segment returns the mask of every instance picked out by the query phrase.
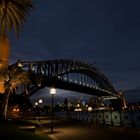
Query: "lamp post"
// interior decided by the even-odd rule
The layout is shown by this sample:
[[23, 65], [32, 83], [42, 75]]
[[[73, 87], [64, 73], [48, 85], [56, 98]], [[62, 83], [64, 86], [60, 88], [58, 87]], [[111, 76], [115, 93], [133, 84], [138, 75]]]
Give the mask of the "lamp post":
[[35, 102], [35, 106], [37, 113], [38, 116], [39, 109], [38, 104], [39, 106], [38, 102]]
[[42, 99], [39, 99], [39, 103], [42, 103]]
[[38, 102], [35, 102], [35, 106], [38, 106]]
[[53, 133], [53, 96], [56, 92], [56, 89], [55, 88], [51, 88], [50, 91], [51, 96], [52, 94], [52, 98], [51, 111], [51, 133]]
[[[40, 104], [43, 102], [42, 99], [39, 99], [38, 103], [39, 101], [39, 105]], [[39, 107], [39, 124], [40, 122], [40, 106]]]

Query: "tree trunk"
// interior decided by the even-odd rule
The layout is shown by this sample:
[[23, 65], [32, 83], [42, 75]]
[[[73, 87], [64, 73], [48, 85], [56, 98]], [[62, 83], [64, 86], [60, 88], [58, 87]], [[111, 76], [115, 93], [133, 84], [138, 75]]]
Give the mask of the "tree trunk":
[[10, 90], [9, 90], [7, 95], [6, 96], [5, 103], [4, 104], [4, 108], [3, 115], [6, 120], [7, 118], [7, 116], [8, 106], [10, 94]]
[[8, 65], [9, 61], [9, 54], [10, 44], [9, 40], [5, 35], [5, 37], [1, 35], [0, 36], [0, 67], [3, 66]]

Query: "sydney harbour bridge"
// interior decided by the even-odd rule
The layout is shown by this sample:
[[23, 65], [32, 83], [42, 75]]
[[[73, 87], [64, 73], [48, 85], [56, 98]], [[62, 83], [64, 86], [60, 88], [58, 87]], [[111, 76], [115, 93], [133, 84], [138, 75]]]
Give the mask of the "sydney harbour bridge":
[[57, 60], [39, 61], [28, 61], [26, 62], [18, 61], [8, 67], [15, 68], [17, 68], [22, 66], [22, 70], [23, 70], [29, 73], [29, 76], [32, 82], [32, 84], [28, 86], [28, 94], [29, 96], [33, 94], [40, 89], [46, 86], [47, 87], [54, 87], [56, 88], [68, 90], [80, 92], [87, 94], [89, 94], [95, 96], [105, 96], [118, 97], [117, 92], [111, 83], [104, 74], [99, 71], [95, 66], [96, 65], [89, 64], [79, 61], [68, 59], [55, 59]]

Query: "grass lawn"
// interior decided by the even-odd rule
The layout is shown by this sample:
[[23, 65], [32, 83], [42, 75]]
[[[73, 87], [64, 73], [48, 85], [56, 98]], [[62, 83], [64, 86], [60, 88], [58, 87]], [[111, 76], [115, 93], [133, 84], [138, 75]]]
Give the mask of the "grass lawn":
[[[46, 135], [41, 134], [37, 134], [34, 132], [30, 132], [22, 130], [19, 129], [20, 126], [29, 126], [33, 125], [33, 126], [35, 125], [30, 122], [22, 120], [18, 120], [14, 119], [15, 120], [4, 121], [0, 120], [0, 139], [4, 139], [11, 140], [11, 139], [16, 140], [50, 140], [50, 138]], [[39, 129], [38, 127], [37, 129]]]

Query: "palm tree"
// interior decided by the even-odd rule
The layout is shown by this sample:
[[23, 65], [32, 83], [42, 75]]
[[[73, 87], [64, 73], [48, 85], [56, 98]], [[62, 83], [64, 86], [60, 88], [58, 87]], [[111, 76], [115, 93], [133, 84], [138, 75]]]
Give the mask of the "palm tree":
[[[3, 53], [3, 49], [8, 48], [9, 48], [10, 44], [9, 43], [8, 36], [7, 38], [8, 32], [10, 32], [13, 28], [18, 38], [20, 30], [23, 24], [26, 20], [26, 18], [29, 12], [33, 7], [33, 3], [32, 0], [0, 0], [0, 53]], [[8, 53], [7, 52], [7, 57], [5, 53], [3, 57], [5, 58], [0, 58], [1, 59], [3, 60], [4, 64], [4, 65], [8, 63], [4, 61], [8, 61]], [[6, 58], [7, 60], [5, 60]]]
[[28, 78], [26, 77], [27, 73], [23, 72], [19, 72], [19, 69], [16, 69], [8, 67], [9, 52], [10, 42], [9, 44], [8, 34], [13, 28], [18, 38], [19, 34], [21, 28], [26, 20], [27, 15], [28, 15], [30, 10], [33, 9], [33, 4], [32, 0], [0, 0], [0, 58], [1, 56], [0, 61], [0, 91], [1, 93], [5, 93], [6, 97], [4, 103], [5, 104], [4, 109], [4, 115], [6, 119], [7, 115], [8, 102], [10, 94], [11, 94], [18, 84], [26, 83]]
[[4, 101], [4, 109], [3, 114], [4, 118], [7, 118], [7, 112], [9, 99], [10, 95], [16, 91], [19, 85], [24, 84], [29, 84], [30, 82], [29, 77], [29, 73], [27, 71], [23, 71], [21, 67], [16, 67], [18, 68], [12, 67], [7, 67], [9, 66], [5, 67], [4, 67], [0, 69], [0, 80], [1, 84], [0, 82], [1, 86], [0, 86], [1, 88], [0, 89], [3, 89], [0, 92], [5, 94], [6, 95]]

